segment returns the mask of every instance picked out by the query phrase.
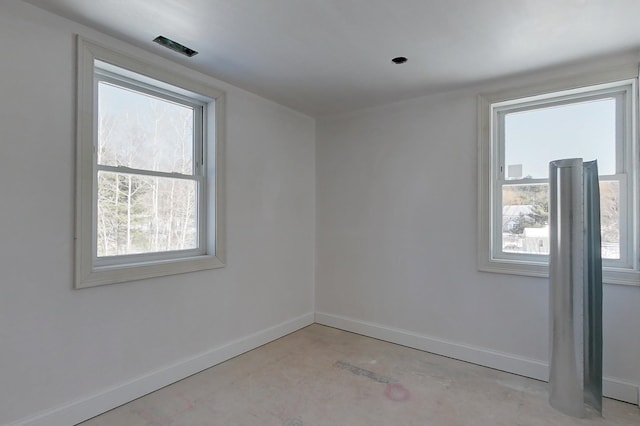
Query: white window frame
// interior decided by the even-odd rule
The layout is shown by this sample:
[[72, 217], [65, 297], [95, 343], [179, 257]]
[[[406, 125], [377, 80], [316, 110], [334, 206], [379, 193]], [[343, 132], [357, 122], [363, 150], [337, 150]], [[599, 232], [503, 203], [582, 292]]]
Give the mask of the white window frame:
[[[500, 223], [502, 214], [501, 191], [504, 180], [504, 140], [500, 133], [502, 127], [499, 122], [506, 112], [531, 109], [551, 104], [567, 104], [616, 92], [618, 108], [623, 102], [624, 114], [616, 143], [617, 154], [616, 175], [604, 176], [600, 180], [619, 179], [621, 207], [627, 214], [621, 215], [621, 260], [603, 260], [603, 281], [607, 283], [640, 286], [638, 228], [638, 144], [636, 126], [637, 121], [638, 67], [627, 66], [597, 75], [579, 76], [569, 80], [561, 80], [534, 86], [478, 96], [478, 240], [477, 254], [479, 271], [541, 277], [548, 277], [548, 256], [540, 255], [506, 253], [502, 251]], [[545, 179], [506, 180], [509, 184], [546, 183]]]
[[[77, 36], [76, 196], [75, 265], [75, 288], [90, 287], [216, 268], [225, 266], [224, 188], [224, 122], [225, 96], [224, 92], [179, 73], [145, 63], [130, 56]], [[184, 104], [190, 104], [202, 113], [195, 125], [194, 176], [181, 176], [198, 181], [198, 221], [199, 243], [197, 249], [144, 254], [101, 257], [97, 257], [97, 171], [113, 168], [97, 165], [97, 93], [98, 81], [112, 81], [121, 86], [129, 86], [140, 92], [159, 94], [166, 99], [174, 98]], [[179, 177], [175, 174], [157, 172], [160, 177]], [[117, 171], [125, 173], [134, 169], [116, 167]]]

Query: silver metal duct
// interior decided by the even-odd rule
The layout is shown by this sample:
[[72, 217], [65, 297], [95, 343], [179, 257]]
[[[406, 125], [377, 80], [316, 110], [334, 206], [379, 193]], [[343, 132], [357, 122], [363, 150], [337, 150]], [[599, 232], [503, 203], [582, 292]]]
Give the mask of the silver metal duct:
[[549, 404], [566, 414], [581, 418], [586, 416], [588, 406], [601, 414], [602, 410], [602, 272], [600, 222], [600, 203], [597, 165], [595, 161], [583, 163], [582, 159], [565, 159], [550, 162], [550, 318], [551, 334], [550, 393]]

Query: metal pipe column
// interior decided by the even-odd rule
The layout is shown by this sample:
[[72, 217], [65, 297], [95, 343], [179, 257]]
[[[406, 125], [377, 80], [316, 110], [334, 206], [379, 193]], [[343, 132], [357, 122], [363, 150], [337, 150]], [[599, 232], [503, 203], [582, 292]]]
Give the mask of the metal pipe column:
[[563, 412], [576, 417], [585, 417], [588, 406], [600, 413], [602, 412], [602, 269], [600, 231], [600, 203], [597, 165], [596, 161], [583, 163], [581, 159], [565, 159], [550, 162], [550, 272], [550, 326], [551, 330], [550, 359], [550, 405]]

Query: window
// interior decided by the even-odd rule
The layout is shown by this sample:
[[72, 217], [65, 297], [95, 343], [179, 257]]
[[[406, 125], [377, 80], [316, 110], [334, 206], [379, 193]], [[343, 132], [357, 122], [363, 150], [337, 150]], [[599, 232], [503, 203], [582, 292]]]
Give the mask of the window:
[[223, 147], [222, 118], [224, 96], [222, 92], [187, 77], [145, 64], [135, 59], [85, 40], [78, 38], [78, 74], [76, 234], [76, 288], [86, 287], [220, 267], [224, 265], [222, 199], [222, 159]]
[[638, 285], [638, 242], [636, 238], [637, 168], [637, 145], [634, 126], [635, 115], [636, 79], [627, 79], [605, 84], [590, 84], [568, 90], [524, 91], [516, 95], [506, 93], [479, 97], [479, 141], [480, 145], [479, 182], [479, 270], [537, 276], [548, 276], [549, 231], [548, 226], [549, 196], [549, 161], [565, 158], [582, 158], [586, 161], [597, 159], [600, 178], [602, 251], [605, 282]]

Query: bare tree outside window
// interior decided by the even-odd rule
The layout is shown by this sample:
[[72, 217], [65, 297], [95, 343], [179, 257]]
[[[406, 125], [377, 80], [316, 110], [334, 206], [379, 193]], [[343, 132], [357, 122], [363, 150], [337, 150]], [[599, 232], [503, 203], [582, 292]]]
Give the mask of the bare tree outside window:
[[[97, 251], [99, 257], [192, 249], [198, 246], [197, 213], [198, 191], [197, 182], [193, 177], [194, 163], [193, 141], [194, 135], [194, 109], [189, 107], [125, 88], [112, 83], [99, 82], [98, 134]], [[146, 175], [145, 171], [175, 174], [177, 177]], [[107, 170], [100, 170], [100, 166], [109, 166]]]

